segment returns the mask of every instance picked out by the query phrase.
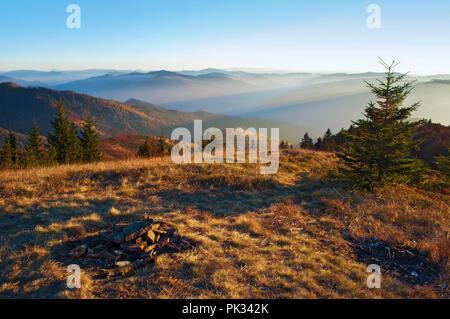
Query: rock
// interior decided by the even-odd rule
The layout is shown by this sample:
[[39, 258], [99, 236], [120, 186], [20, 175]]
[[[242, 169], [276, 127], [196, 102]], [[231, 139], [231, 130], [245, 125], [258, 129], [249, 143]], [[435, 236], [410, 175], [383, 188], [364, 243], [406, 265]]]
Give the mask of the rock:
[[142, 237], [137, 237], [139, 238], [136, 238], [135, 242], [138, 243], [142, 242], [143, 238], [142, 240]]
[[157, 246], [158, 248], [162, 248], [166, 246], [168, 243], [169, 245], [170, 240], [169, 237], [161, 237], [160, 241], [159, 241]]
[[169, 228], [165, 230], [168, 235], [170, 236], [174, 236], [175, 234], [175, 229], [173, 228]]
[[117, 261], [119, 262], [115, 262], [115, 266], [119, 267], [123, 267], [131, 265], [131, 262], [129, 261]]
[[160, 228], [160, 224], [158, 223], [154, 223], [156, 224], [152, 224], [151, 229], [154, 230], [158, 230]]
[[92, 249], [95, 251], [96, 251], [104, 249], [104, 245], [102, 244], [100, 244], [96, 246]]
[[139, 237], [149, 230], [150, 230], [152, 225], [147, 222], [134, 222], [123, 229], [123, 233], [125, 237], [125, 241], [130, 241]]
[[113, 227], [113, 229], [119, 231], [124, 231], [122, 230], [130, 224], [126, 222], [120, 222], [116, 224]]
[[151, 243], [155, 243], [156, 241], [156, 236], [155, 234], [156, 230], [154, 231], [150, 230], [145, 234], [145, 238], [151, 242]]
[[120, 244], [124, 242], [125, 240], [125, 238], [123, 234], [118, 232], [115, 232], [112, 237], [111, 240], [113, 242], [117, 244]]
[[151, 251], [144, 253], [140, 255], [140, 258], [145, 260], [146, 259], [150, 259], [154, 254], [154, 250], [151, 250]]
[[104, 239], [108, 241], [110, 240], [111, 236], [113, 236], [113, 233], [109, 231], [103, 231], [105, 232], [100, 232], [99, 235], [102, 239]]
[[154, 244], [152, 245], [148, 245], [148, 246], [144, 248], [144, 252], [146, 253], [156, 249], [157, 245], [158, 244]]
[[95, 259], [100, 257], [99, 254], [100, 253], [96, 253], [89, 249], [86, 255], [84, 255], [84, 258], [90, 258]]
[[126, 236], [132, 234], [150, 226], [151, 228], [151, 224], [149, 222], [145, 221], [140, 221], [142, 222], [134, 222], [123, 228], [123, 234]]
[[163, 230], [154, 230], [152, 231], [156, 234], [161, 234], [159, 235], [166, 234], [167, 234], [167, 232]]
[[112, 262], [116, 260], [116, 256], [115, 256], [107, 251], [108, 250], [104, 250], [98, 253], [99, 258], [100, 257], [106, 259], [110, 262]]
[[80, 257], [86, 253], [88, 248], [87, 245], [82, 245], [73, 249], [71, 252], [72, 257], [77, 258], [79, 258]]
[[142, 252], [145, 248], [147, 246], [146, 242], [142, 242], [138, 243], [129, 245], [121, 245], [121, 247], [128, 251], [133, 252]]

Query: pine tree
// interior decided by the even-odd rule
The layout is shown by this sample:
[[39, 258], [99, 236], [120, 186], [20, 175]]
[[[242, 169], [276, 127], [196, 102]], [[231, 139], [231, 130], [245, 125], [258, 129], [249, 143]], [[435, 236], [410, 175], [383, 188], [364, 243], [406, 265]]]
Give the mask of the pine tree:
[[315, 149], [320, 150], [322, 150], [323, 145], [322, 138], [319, 137], [314, 145]]
[[56, 153], [56, 160], [61, 164], [65, 163], [69, 163], [69, 160], [67, 152], [67, 148], [69, 132], [70, 128], [69, 126], [69, 122], [66, 117], [63, 104], [61, 101], [57, 106], [57, 112], [55, 117], [51, 124], [53, 132], [48, 134], [48, 140], [49, 144], [53, 149]]
[[78, 135], [78, 131], [77, 128], [74, 123], [70, 122], [69, 127], [69, 133], [67, 147], [67, 153], [69, 161], [69, 163], [76, 163], [82, 161], [82, 157], [83, 155], [82, 153], [80, 139]]
[[45, 164], [48, 165], [55, 165], [58, 163], [57, 154], [58, 156], [56, 148], [51, 145], [47, 145], [47, 151], [45, 154]]
[[311, 138], [309, 136], [308, 132], [305, 132], [304, 136], [301, 142], [300, 143], [300, 147], [306, 149], [311, 149], [313, 146], [313, 142]]
[[69, 121], [65, 114], [63, 103], [59, 101], [57, 108], [57, 114], [51, 124], [53, 132], [48, 134], [48, 139], [50, 146], [52, 146], [56, 152], [56, 159], [61, 164], [73, 163], [79, 161], [81, 157], [79, 141], [77, 130], [74, 124]]
[[4, 169], [10, 169], [15, 168], [15, 160], [17, 151], [15, 142], [15, 138], [14, 134], [10, 133], [9, 133], [2, 148], [1, 157], [1, 168]]
[[157, 145], [158, 149], [158, 154], [162, 156], [166, 155], [165, 154], [166, 148], [166, 143], [165, 138], [163, 133], [161, 133], [160, 137], [159, 137]]
[[99, 162], [102, 158], [100, 147], [99, 134], [95, 131], [94, 124], [92, 119], [89, 115], [85, 122], [81, 131], [81, 136], [80, 138], [81, 142], [82, 154], [82, 158], [83, 162]]
[[334, 143], [332, 138], [333, 136], [330, 129], [328, 129], [325, 134], [322, 141], [322, 149], [328, 152], [334, 151], [335, 147]]
[[441, 174], [442, 178], [446, 183], [450, 184], [450, 145], [448, 148], [448, 155], [441, 155], [436, 157], [435, 162]]
[[7, 141], [11, 146], [11, 153], [13, 165], [16, 166], [19, 164], [19, 152], [17, 144], [17, 138], [15, 134], [11, 132], [8, 134]]
[[153, 150], [152, 146], [149, 141], [149, 138], [147, 137], [143, 145], [141, 145], [137, 153], [137, 157], [149, 158], [153, 156]]
[[365, 109], [364, 118], [354, 122], [354, 127], [343, 133], [345, 142], [338, 155], [342, 162], [339, 171], [343, 177], [353, 182], [355, 186], [369, 190], [378, 185], [382, 186], [388, 183], [395, 183], [416, 182], [420, 180], [426, 165], [421, 161], [410, 156], [411, 151], [418, 148], [421, 141], [413, 141], [413, 132], [423, 121], [412, 122], [408, 120], [413, 112], [418, 109], [420, 102], [407, 107], [401, 106], [412, 90], [414, 81], [405, 81], [406, 74], [398, 74], [393, 71], [397, 65], [394, 60], [390, 66], [380, 59], [381, 63], [386, 69], [386, 75], [384, 81], [378, 80], [378, 86], [365, 82], [377, 98], [376, 103], [371, 101]]
[[33, 121], [33, 125], [32, 129], [29, 134], [26, 147], [26, 159], [27, 165], [35, 166], [44, 165], [44, 147], [39, 133], [40, 129], [36, 122], [37, 121]]

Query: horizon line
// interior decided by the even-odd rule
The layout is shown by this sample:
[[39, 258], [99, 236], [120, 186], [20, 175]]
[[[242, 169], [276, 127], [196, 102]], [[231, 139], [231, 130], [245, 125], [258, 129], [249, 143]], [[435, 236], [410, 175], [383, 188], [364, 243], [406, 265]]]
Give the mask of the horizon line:
[[[326, 75], [327, 74], [354, 74], [377, 73], [381, 74], [385, 71], [359, 71], [337, 70], [324, 70], [308, 71], [279, 69], [265, 68], [250, 68], [242, 67], [244, 68], [234, 67], [229, 68], [211, 67], [197, 68], [170, 69], [166, 68], [156, 69], [128, 69], [102, 68], [90, 67], [92, 68], [68, 69], [44, 69], [22, 68], [14, 68], [6, 70], [0, 70], [0, 74], [11, 72], [25, 71], [44, 72], [50, 73], [51, 72], [71, 72], [94, 71], [104, 71], [131, 72], [145, 73], [165, 71], [177, 73], [184, 72], [198, 72], [210, 69], [228, 72], [240, 72], [266, 74], [293, 74], [297, 73]], [[408, 72], [408, 75], [413, 76], [435, 76], [450, 75], [450, 73], [418, 73]], [[214, 71], [210, 72], [214, 74]]]

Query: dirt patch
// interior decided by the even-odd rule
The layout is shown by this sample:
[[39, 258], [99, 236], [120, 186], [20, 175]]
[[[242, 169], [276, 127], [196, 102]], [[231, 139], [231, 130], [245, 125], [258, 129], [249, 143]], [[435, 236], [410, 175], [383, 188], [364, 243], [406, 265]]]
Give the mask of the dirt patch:
[[381, 267], [382, 273], [388, 274], [392, 277], [402, 281], [410, 285], [417, 285], [424, 286], [431, 285], [439, 279], [440, 275], [440, 269], [439, 265], [433, 262], [427, 257], [425, 252], [421, 250], [398, 247], [392, 247], [385, 242], [375, 240], [362, 240], [350, 239], [350, 243], [356, 255], [359, 262], [363, 262], [367, 265], [371, 264], [375, 264]]

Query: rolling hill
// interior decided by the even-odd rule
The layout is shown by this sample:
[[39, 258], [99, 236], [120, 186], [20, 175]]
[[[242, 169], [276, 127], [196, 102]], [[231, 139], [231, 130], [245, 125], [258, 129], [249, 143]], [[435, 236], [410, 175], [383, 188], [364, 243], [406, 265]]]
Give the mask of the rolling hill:
[[[350, 120], [355, 120], [361, 117], [361, 113], [369, 101], [374, 99], [362, 78], [328, 83], [323, 83], [302, 87], [288, 91], [250, 111], [241, 111], [238, 116], [267, 118], [303, 125], [307, 124], [323, 131], [329, 128], [336, 131], [351, 124]], [[426, 118], [446, 125], [450, 125], [450, 81], [438, 80], [434, 81], [417, 82], [411, 96], [406, 100], [406, 104], [411, 104], [417, 101], [421, 101], [421, 107], [413, 116], [417, 118]], [[368, 81], [375, 82], [373, 78]]]
[[[285, 122], [298, 126], [314, 127], [319, 133], [331, 128], [334, 132], [350, 125], [350, 121], [359, 118], [363, 109], [372, 98], [363, 80], [374, 82], [376, 78], [381, 78], [384, 74], [371, 72], [351, 74], [343, 73], [324, 74], [302, 73], [253, 73], [241, 71], [230, 71], [210, 68], [205, 70], [172, 72], [168, 71], [132, 72], [109, 70], [96, 70], [51, 72], [29, 71], [11, 71], [0, 76], [21, 76], [28, 80], [45, 81], [62, 80], [66, 75], [79, 80], [52, 86], [55, 90], [69, 90], [102, 98], [123, 101], [134, 99], [152, 102], [167, 108], [185, 112], [195, 112], [201, 110], [206, 112], [225, 114], [249, 119], [260, 118]], [[446, 125], [450, 124], [450, 82], [445, 74], [434, 76], [410, 76], [409, 79], [417, 79], [416, 88], [408, 102], [422, 100], [422, 106], [414, 116], [418, 118], [428, 118]], [[26, 82], [5, 77], [4, 81], [12, 81], [28, 87], [33, 82]], [[131, 131], [125, 128], [120, 134]], [[318, 134], [310, 133], [314, 138]], [[138, 132], [145, 133], [146, 129]], [[95, 76], [87, 78], [90, 74]]]
[[2, 83], [0, 87], [0, 127], [9, 128], [23, 134], [27, 134], [32, 125], [34, 118], [41, 128], [41, 135], [47, 135], [50, 129], [50, 122], [54, 116], [57, 103], [62, 101], [71, 120], [78, 124], [90, 114], [95, 118], [97, 128], [103, 137], [118, 136], [132, 134], [158, 135], [162, 132], [168, 136], [173, 128], [181, 126], [190, 127], [195, 119], [204, 119], [204, 128], [214, 126], [219, 128], [234, 127], [241, 127], [245, 128], [252, 127], [280, 127], [280, 136], [293, 142], [297, 141], [307, 128], [302, 128], [288, 123], [254, 118], [244, 119], [236, 117], [202, 112], [190, 113], [171, 110], [152, 104], [135, 100], [131, 100], [125, 103], [93, 97], [88, 95], [79, 94], [69, 91], [60, 91], [43, 88], [26, 88], [10, 83]]
[[76, 92], [123, 101], [132, 98], [154, 102], [158, 104], [183, 100], [246, 92], [257, 89], [249, 84], [226, 74], [220, 73], [211, 73], [195, 76], [185, 75], [178, 73], [166, 71], [155, 71], [157, 72], [140, 73], [136, 72], [118, 75], [108, 74], [83, 80], [72, 82], [54, 87], [59, 90], [72, 90]]

